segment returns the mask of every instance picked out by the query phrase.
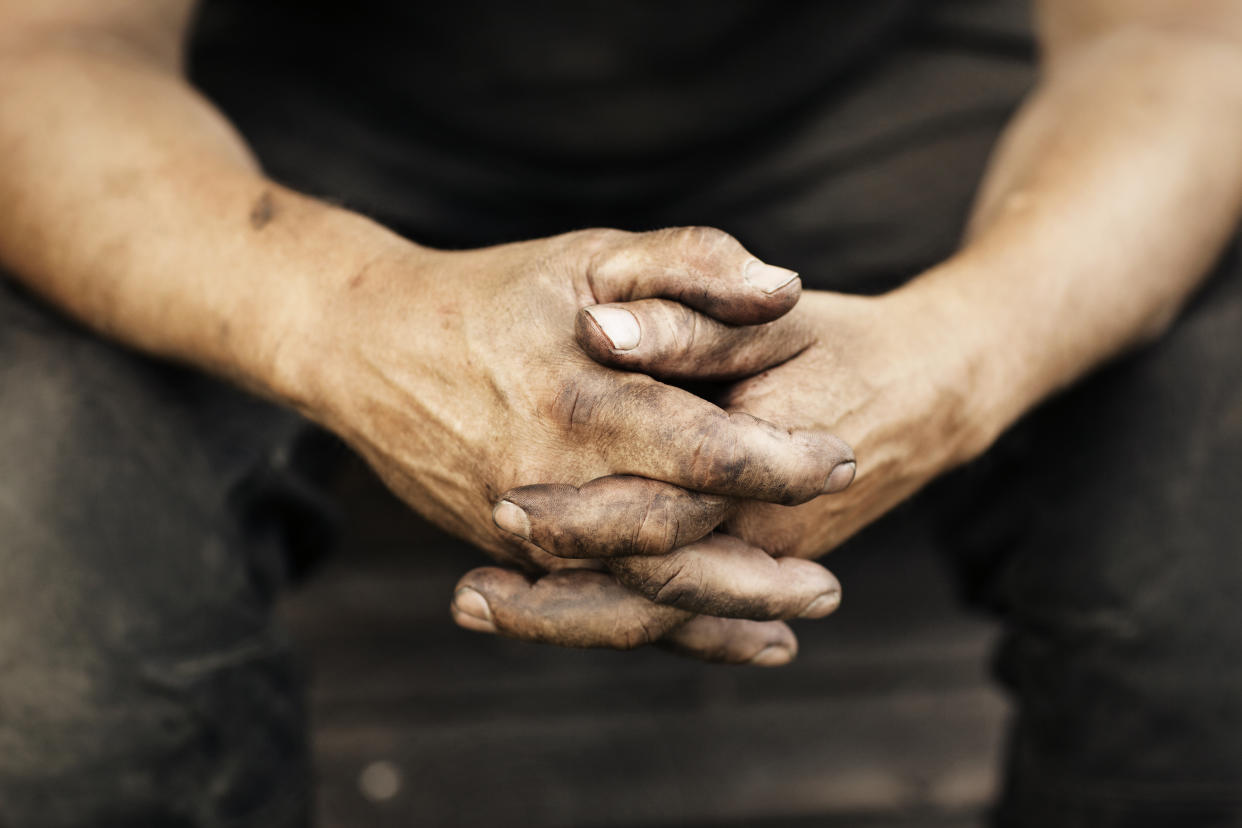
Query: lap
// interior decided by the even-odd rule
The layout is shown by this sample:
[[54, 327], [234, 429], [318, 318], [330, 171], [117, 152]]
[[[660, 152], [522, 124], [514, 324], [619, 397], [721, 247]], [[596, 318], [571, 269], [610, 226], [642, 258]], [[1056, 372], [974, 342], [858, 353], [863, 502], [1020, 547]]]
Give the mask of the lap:
[[1227, 825], [1242, 818], [1242, 604], [1242, 553], [1237, 540], [1238, 504], [1242, 502], [1242, 350], [1235, 334], [1242, 322], [1242, 267], [1235, 256], [1163, 341], [1118, 363], [1041, 409], [999, 445], [996, 454], [960, 477], [966, 483], [947, 540], [977, 598], [1004, 616], [1008, 631], [997, 661], [1000, 677], [1022, 701], [1012, 741], [1005, 825]]
[[0, 450], [5, 472], [0, 477], [0, 795], [0, 823], [38, 826], [168, 824], [298, 824], [306, 788], [303, 716], [296, 664], [270, 618], [271, 595], [282, 576], [281, 527], [263, 517], [254, 498], [279, 471], [279, 455], [271, 454], [298, 426], [289, 416], [201, 376], [115, 348], [59, 319], [0, 278]]

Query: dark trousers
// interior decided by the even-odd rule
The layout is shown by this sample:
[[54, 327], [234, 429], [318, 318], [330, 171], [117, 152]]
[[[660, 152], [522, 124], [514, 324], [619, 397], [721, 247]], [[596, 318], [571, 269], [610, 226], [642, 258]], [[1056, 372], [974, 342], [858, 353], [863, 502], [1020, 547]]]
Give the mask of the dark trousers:
[[[295, 826], [307, 821], [308, 771], [301, 677], [270, 614], [273, 597], [288, 580], [288, 549], [318, 537], [323, 513], [303, 422], [193, 372], [158, 363], [98, 340], [5, 283], [0, 300], [0, 826]], [[1010, 826], [1214, 826], [1242, 824], [1242, 526], [1242, 266], [1230, 258], [1165, 339], [1109, 367], [1027, 418], [983, 460], [939, 483], [902, 516], [925, 525], [926, 554], [942, 554], [961, 572], [965, 593], [1000, 616], [1006, 628], [998, 672], [1018, 703], [999, 824]], [[410, 165], [396, 176], [374, 169], [343, 177], [336, 161], [360, 139], [324, 113], [317, 146], [265, 124], [242, 123], [272, 170], [290, 182], [370, 210], [419, 240], [478, 243], [545, 234], [593, 222], [637, 228], [674, 224], [715, 224], [735, 234], [763, 259], [800, 270], [808, 288], [878, 291], [896, 284], [951, 253], [990, 145], [1031, 79], [1029, 61], [1000, 34], [995, 39], [929, 39], [894, 50], [824, 104], [671, 191], [614, 211], [564, 202], [533, 212], [512, 196], [463, 212], [465, 199], [418, 187], [419, 149], [356, 145], [354, 157]], [[582, 175], [577, 183], [585, 192], [608, 184]], [[870, 534], [850, 542], [864, 555]], [[507, 175], [481, 164], [479, 177]]]

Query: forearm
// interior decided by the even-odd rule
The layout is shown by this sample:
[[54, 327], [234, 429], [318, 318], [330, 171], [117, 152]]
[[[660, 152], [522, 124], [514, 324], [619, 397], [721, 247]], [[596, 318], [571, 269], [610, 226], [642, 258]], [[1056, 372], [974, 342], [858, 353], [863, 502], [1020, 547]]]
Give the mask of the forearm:
[[893, 299], [930, 310], [956, 351], [979, 451], [1031, 406], [1114, 355], [1162, 332], [1206, 275], [1238, 224], [1242, 193], [1242, 48], [1205, 38], [1130, 30], [1098, 41], [1052, 66], [1005, 136], [984, 182], [965, 247], [953, 260], [910, 283]]
[[189, 362], [228, 376], [264, 394], [297, 402], [296, 351], [330, 292], [374, 257], [405, 243], [372, 221], [295, 194], [265, 179], [244, 144], [222, 116], [170, 66], [122, 42], [87, 35], [0, 46], [0, 236], [0, 262], [37, 293], [103, 333], [153, 353]]

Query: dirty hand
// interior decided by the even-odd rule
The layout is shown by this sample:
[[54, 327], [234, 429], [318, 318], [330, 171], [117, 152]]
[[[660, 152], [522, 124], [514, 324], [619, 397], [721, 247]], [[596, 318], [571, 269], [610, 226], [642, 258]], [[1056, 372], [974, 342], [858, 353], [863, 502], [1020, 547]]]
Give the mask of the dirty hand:
[[[700, 539], [716, 525], [719, 507], [735, 498], [794, 504], [848, 484], [853, 456], [848, 446], [825, 432], [789, 430], [745, 414], [731, 414], [693, 394], [636, 372], [603, 366], [583, 353], [574, 338], [575, 317], [590, 305], [581, 323], [612, 334], [619, 349], [641, 332], [599, 305], [662, 297], [670, 306], [695, 308], [714, 323], [738, 330], [782, 316], [798, 301], [801, 286], [793, 273], [760, 263], [727, 234], [700, 227], [637, 234], [602, 229], [460, 253], [397, 249], [372, 261], [343, 286], [317, 329], [303, 410], [342, 436], [371, 464], [390, 488], [423, 515], [528, 573], [562, 567], [567, 561], [524, 537], [527, 516], [500, 495], [523, 484], [552, 482], [596, 494], [596, 514], [576, 513], [590, 524], [594, 543], [618, 550], [636, 544], [654, 551]], [[602, 608], [603, 622], [576, 625], [561, 643], [628, 646], [655, 640], [676, 629], [671, 644], [731, 660], [748, 660], [758, 651], [737, 651], [736, 633], [724, 640], [720, 630], [749, 630], [756, 646], [773, 637], [785, 645], [790, 633], [783, 627], [703, 620], [684, 626], [691, 613], [624, 590], [605, 572], [564, 569], [533, 586], [516, 571], [492, 571], [491, 592], [526, 590], [533, 601], [554, 583], [560, 607]], [[763, 552], [730, 538], [719, 545], [713, 578], [680, 588], [696, 610], [763, 618], [826, 614], [837, 584], [824, 568], [802, 560], [775, 566]], [[781, 339], [732, 354], [723, 372], [733, 376], [754, 373], [797, 352]], [[678, 493], [670, 503], [647, 508], [665, 490]], [[732, 591], [734, 584], [762, 583], [762, 591]], [[457, 606], [460, 621], [471, 597], [463, 592]], [[667, 374], [654, 358], [643, 371]], [[679, 527], [665, 524], [665, 512], [678, 514]]]
[[[762, 576], [825, 553], [947, 469], [982, 450], [987, 441], [964, 414], [969, 384], [955, 336], [946, 336], [936, 311], [899, 293], [876, 298], [807, 291], [795, 310], [772, 324], [753, 327], [725, 326], [673, 301], [648, 300], [612, 306], [632, 314], [643, 337], [634, 347], [618, 348], [580, 313], [577, 331], [581, 346], [601, 363], [670, 379], [719, 378], [743, 372], [729, 362], [739, 353], [792, 353], [793, 357], [757, 374], [716, 388], [713, 397], [725, 410], [757, 416], [795, 428], [836, 432], [855, 446], [859, 463], [856, 482], [843, 492], [796, 506], [721, 498], [705, 510], [697, 496], [668, 483], [609, 478], [578, 489], [557, 485], [530, 485], [505, 494], [505, 499], [524, 512], [526, 537], [545, 552], [563, 557], [601, 556], [617, 579], [653, 601], [699, 612], [728, 615], [720, 595], [747, 596], [746, 613], [751, 619], [769, 582]], [[529, 590], [504, 589], [493, 570], [476, 570], [461, 581], [485, 599], [497, 630], [515, 637], [563, 643], [588, 612], [565, 613], [555, 579], [544, 578]], [[595, 530], [600, 513], [619, 501], [644, 519], [645, 535], [627, 543], [600, 539]], [[717, 583], [720, 562], [741, 550], [771, 553], [765, 569], [731, 571], [733, 582]], [[715, 583], [716, 601], [703, 602], [703, 583]], [[724, 531], [702, 540], [696, 535], [718, 522]], [[780, 596], [769, 597], [773, 617], [780, 617]], [[844, 465], [837, 474], [853, 474]]]

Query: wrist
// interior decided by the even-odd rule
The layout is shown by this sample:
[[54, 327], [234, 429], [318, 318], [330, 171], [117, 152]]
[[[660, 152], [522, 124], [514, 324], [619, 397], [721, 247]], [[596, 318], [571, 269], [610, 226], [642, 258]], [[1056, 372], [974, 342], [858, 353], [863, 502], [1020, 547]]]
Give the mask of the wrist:
[[253, 298], [248, 305], [258, 311], [248, 328], [255, 334], [237, 356], [244, 382], [265, 396], [281, 402], [326, 425], [351, 369], [348, 362], [358, 353], [355, 344], [368, 335], [369, 318], [364, 304], [385, 301], [379, 285], [395, 267], [415, 275], [422, 267], [422, 260], [434, 253], [404, 239], [363, 216], [317, 203], [296, 231], [299, 241], [305, 240], [291, 261], [286, 262], [272, 296]]
[[906, 381], [923, 386], [927, 410], [922, 422], [933, 431], [928, 442], [942, 447], [942, 472], [981, 456], [1025, 410], [1028, 384], [1022, 359], [1014, 359], [1012, 332], [1006, 322], [957, 287], [973, 275], [958, 271], [968, 265], [952, 259], [877, 300], [884, 306], [887, 324], [900, 337], [908, 365], [915, 366]]

